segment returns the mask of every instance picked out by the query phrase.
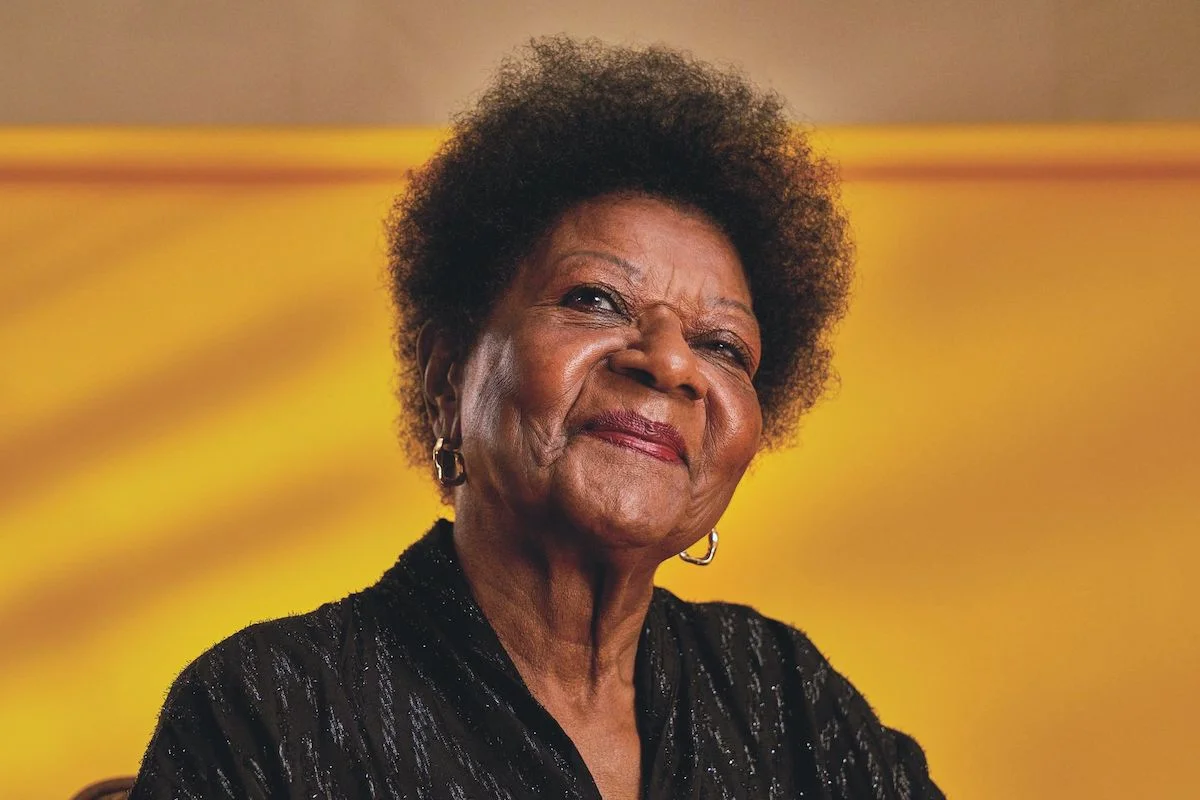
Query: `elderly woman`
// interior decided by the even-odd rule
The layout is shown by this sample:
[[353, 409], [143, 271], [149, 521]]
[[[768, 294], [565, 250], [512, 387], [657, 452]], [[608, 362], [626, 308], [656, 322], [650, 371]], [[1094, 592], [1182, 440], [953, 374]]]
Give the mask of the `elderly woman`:
[[706, 565], [717, 554], [717, 524], [749, 463], [766, 448], [786, 441], [828, 377], [828, 329], [843, 311], [852, 256], [832, 174], [788, 123], [776, 96], [760, 94], [740, 78], [661, 48], [634, 50], [558, 38], [534, 42], [522, 60], [511, 61], [399, 201], [389, 225], [407, 446], [434, 471], [456, 520], [438, 522], [375, 585], [307, 614], [252, 626], [213, 648], [188, 667], [171, 688], [132, 798], [940, 798], [915, 741], [882, 725], [866, 702], [799, 631], [739, 605], [686, 603], [652, 584], [657, 567], [669, 557]]

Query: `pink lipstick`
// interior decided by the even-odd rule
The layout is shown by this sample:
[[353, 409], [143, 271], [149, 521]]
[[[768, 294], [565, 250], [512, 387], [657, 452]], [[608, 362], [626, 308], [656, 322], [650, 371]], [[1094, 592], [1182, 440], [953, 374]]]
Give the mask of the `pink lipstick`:
[[650, 420], [635, 412], [624, 410], [614, 410], [600, 413], [586, 422], [581, 429], [583, 433], [619, 446], [635, 450], [668, 463], [686, 463], [687, 452], [682, 436], [676, 428], [668, 423]]

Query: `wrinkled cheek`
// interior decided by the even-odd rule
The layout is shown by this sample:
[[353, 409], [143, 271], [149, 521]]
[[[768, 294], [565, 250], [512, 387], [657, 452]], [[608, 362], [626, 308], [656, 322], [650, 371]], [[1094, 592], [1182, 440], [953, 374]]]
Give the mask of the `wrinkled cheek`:
[[520, 466], [511, 462], [532, 462], [540, 464], [550, 457], [546, 452], [554, 446], [554, 435], [560, 428], [563, 393], [561, 389], [562, 366], [545, 357], [539, 357], [539, 349], [518, 337], [486, 337], [480, 341], [465, 377], [462, 425], [464, 440], [470, 438], [478, 447], [488, 450], [486, 458], [507, 463], [510, 468]]
[[730, 484], [727, 491], [731, 494], [760, 447], [762, 428], [762, 415], [756, 394], [745, 398], [740, 398], [738, 402], [718, 410], [710, 423], [714, 433], [712, 439], [715, 463], [720, 465], [718, 471], [727, 476]]
[[501, 445], [505, 437], [505, 429], [513, 426], [505, 419], [512, 416], [505, 411], [512, 406], [511, 398], [518, 383], [512, 369], [511, 347], [504, 341], [485, 335], [478, 343], [469, 360], [464, 374], [463, 391], [460, 407], [460, 422], [464, 444], [491, 452]]
[[574, 356], [583, 357], [582, 348], [573, 348], [569, 342], [559, 341], [552, 344], [540, 340], [517, 344], [508, 373], [512, 381], [510, 400], [514, 407], [516, 423], [520, 428], [531, 457], [539, 466], [546, 466], [557, 459], [566, 445], [566, 420], [580, 392], [580, 370]]
[[752, 402], [748, 407], [745, 420], [746, 428], [746, 449], [744, 455], [745, 463], [747, 467], [759, 451], [762, 444], [763, 420], [761, 407], [758, 401], [757, 393], [754, 393]]

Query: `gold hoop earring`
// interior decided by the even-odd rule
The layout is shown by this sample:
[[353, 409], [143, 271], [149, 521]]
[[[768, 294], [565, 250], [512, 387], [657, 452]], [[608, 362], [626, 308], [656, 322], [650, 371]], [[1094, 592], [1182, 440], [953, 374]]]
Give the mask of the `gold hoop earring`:
[[707, 550], [704, 556], [698, 558], [690, 555], [686, 550], [678, 554], [678, 557], [687, 563], [699, 566], [706, 566], [712, 563], [715, 557], [718, 545], [718, 531], [714, 528], [710, 530], [707, 538], [708, 544]]
[[438, 437], [433, 448], [433, 463], [435, 468], [437, 480], [442, 486], [449, 487], [457, 486], [465, 482], [466, 478], [465, 465], [461, 451], [446, 444], [444, 437]]

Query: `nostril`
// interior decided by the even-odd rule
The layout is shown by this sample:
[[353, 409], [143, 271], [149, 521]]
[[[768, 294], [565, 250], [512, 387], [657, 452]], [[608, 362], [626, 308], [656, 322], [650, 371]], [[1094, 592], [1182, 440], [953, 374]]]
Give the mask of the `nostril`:
[[654, 374], [647, 370], [635, 368], [629, 370], [628, 374], [644, 386], [653, 388], [657, 386], [658, 382]]

